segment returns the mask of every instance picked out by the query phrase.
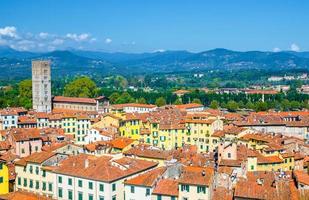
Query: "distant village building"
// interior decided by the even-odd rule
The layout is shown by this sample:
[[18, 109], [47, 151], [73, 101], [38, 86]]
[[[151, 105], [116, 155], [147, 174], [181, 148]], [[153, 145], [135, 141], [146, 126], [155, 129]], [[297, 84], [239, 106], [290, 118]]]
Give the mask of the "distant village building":
[[179, 97], [181, 97], [186, 94], [191, 92], [187, 90], [181, 90], [183, 89], [175, 91], [172, 93], [175, 94]]
[[32, 61], [32, 93], [33, 105], [33, 109], [38, 112], [51, 112], [51, 75], [50, 62], [48, 61], [43, 61], [37, 60], [39, 61]]
[[154, 111], [158, 108], [157, 107], [156, 105], [148, 104], [130, 103], [126, 103], [128, 104], [115, 104], [111, 106], [112, 111], [117, 112], [134, 113], [145, 113], [149, 112]]
[[100, 113], [105, 113], [109, 111], [109, 99], [106, 97], [102, 96], [95, 98], [85, 98], [69, 97], [59, 96], [55, 96], [53, 99], [53, 108], [74, 110], [85, 111], [96, 111]]
[[272, 77], [268, 78], [268, 81], [272, 82], [276, 82], [284, 80], [283, 79], [283, 77], [275, 76], [270, 76]]

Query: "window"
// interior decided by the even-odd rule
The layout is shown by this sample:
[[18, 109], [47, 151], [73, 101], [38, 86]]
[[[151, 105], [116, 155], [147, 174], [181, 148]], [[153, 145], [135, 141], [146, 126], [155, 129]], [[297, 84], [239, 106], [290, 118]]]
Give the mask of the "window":
[[181, 185], [181, 191], [185, 191], [189, 192], [189, 185]]
[[162, 196], [160, 195], [158, 195], [157, 198], [157, 200], [162, 200]]
[[62, 188], [58, 188], [58, 197], [61, 198], [63, 197], [63, 192]]
[[27, 187], [27, 179], [25, 177], [24, 180], [23, 186], [26, 187]]
[[39, 169], [40, 168], [36, 167], [36, 172], [37, 176], [39, 173]]
[[112, 184], [112, 191], [116, 191], [116, 184], [114, 184], [116, 183]]
[[45, 177], [46, 177], [46, 171], [44, 169], [42, 172], [42, 176]]
[[83, 193], [82, 192], [78, 192], [78, 200], [83, 200]]
[[38, 189], [39, 189], [39, 181], [36, 181], [36, 185], [35, 188]]
[[0, 177], [0, 183], [3, 183], [3, 177]]
[[254, 170], [254, 165], [251, 165], [251, 170]]
[[49, 183], [49, 184], [48, 188], [49, 186], [49, 191], [52, 191], [53, 187], [52, 183]]
[[146, 190], [146, 196], [149, 196], [150, 194], [150, 189], [148, 187]]
[[93, 182], [89, 182], [88, 185], [89, 189], [93, 189]]
[[93, 200], [93, 194], [89, 194], [88, 196], [88, 200]]
[[99, 200], [104, 200], [104, 196], [99, 196]]
[[228, 158], [231, 158], [231, 153], [228, 153]]
[[30, 173], [32, 174], [33, 172], [33, 167], [31, 165], [29, 168]]
[[3, 168], [3, 163], [0, 163], [0, 170], [4, 169]]
[[131, 186], [130, 191], [131, 189], [131, 193], [135, 193], [135, 187], [133, 186]]
[[82, 185], [82, 180], [78, 180], [78, 186], [81, 187], [82, 187], [83, 183]]
[[70, 185], [71, 187], [72, 183], [72, 178], [68, 178], [68, 185]]
[[46, 182], [43, 182], [42, 189], [44, 192], [46, 189]]
[[18, 185], [21, 185], [21, 179], [22, 178], [18, 177]]
[[68, 199], [71, 200], [73, 199], [73, 194], [72, 190], [68, 190]]
[[197, 186], [197, 193], [204, 193], [205, 195], [206, 191], [206, 187], [204, 186]]
[[62, 183], [62, 177], [60, 175], [58, 178], [58, 183]]
[[33, 188], [33, 180], [30, 179], [29, 187], [32, 188]]
[[112, 195], [112, 200], [116, 200], [116, 195], [114, 195], [113, 197]]
[[99, 189], [102, 193], [104, 190], [104, 185], [102, 184], [99, 185]]
[[175, 200], [177, 199], [173, 196], [172, 195], [171, 200]]

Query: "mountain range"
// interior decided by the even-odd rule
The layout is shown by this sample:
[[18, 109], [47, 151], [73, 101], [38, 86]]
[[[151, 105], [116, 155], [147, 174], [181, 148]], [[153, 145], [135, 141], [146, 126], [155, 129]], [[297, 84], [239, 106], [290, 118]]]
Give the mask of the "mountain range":
[[223, 49], [216, 49], [195, 53], [184, 51], [170, 51], [147, 53], [110, 53], [98, 51], [91, 51], [77, 50], [73, 49], [60, 51], [60, 50], [49, 52], [39, 52], [18, 51], [5, 46], [0, 46], [0, 77], [21, 78], [31, 76], [31, 60], [42, 59], [48, 59], [52, 61], [52, 68], [53, 76], [74, 75], [89, 75], [93, 74], [102, 75], [120, 74], [124, 75], [133, 74], [156, 73], [165, 73], [185, 71], [189, 72], [198, 71], [203, 71], [216, 69], [223, 70], [262, 69], [280, 70], [289, 69], [309, 69], [309, 52], [296, 52], [290, 51], [274, 52], [252, 51], [242, 52]]

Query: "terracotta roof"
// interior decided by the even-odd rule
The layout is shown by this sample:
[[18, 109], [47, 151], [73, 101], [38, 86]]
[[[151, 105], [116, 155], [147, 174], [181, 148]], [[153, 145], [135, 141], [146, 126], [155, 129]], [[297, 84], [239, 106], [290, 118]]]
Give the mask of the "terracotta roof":
[[223, 166], [234, 167], [240, 167], [243, 161], [244, 160], [237, 159], [239, 160], [234, 160], [222, 159], [219, 164], [219, 166]]
[[18, 157], [18, 156], [9, 151], [8, 151], [4, 153], [0, 156], [0, 160], [2, 160], [6, 162], [7, 163], [14, 162]]
[[20, 165], [24, 166], [25, 165], [29, 162], [32, 163], [36, 163], [40, 164], [42, 163], [53, 156], [57, 154], [56, 153], [47, 151], [43, 151], [41, 152], [36, 152], [31, 154], [30, 156], [23, 158], [15, 163], [16, 165]]
[[173, 179], [161, 179], [157, 184], [152, 193], [156, 195], [173, 196], [179, 197], [178, 196], [178, 181]]
[[249, 94], [272, 94], [273, 95], [278, 93], [278, 91], [272, 90], [257, 90], [249, 89], [244, 91]]
[[294, 173], [294, 175], [296, 179], [296, 181], [302, 184], [309, 186], [309, 176], [308, 174], [304, 172], [299, 170], [295, 170]]
[[122, 109], [126, 107], [131, 107], [146, 108], [154, 108], [158, 107], [156, 105], [148, 104], [132, 103], [127, 103], [125, 104], [114, 104], [111, 106], [115, 109]]
[[54, 151], [67, 145], [69, 143], [63, 142], [58, 142], [60, 143], [56, 142], [54, 142], [48, 145], [44, 145], [42, 148], [42, 151], [47, 151], [49, 152]]
[[221, 173], [222, 173], [226, 174], [231, 175], [233, 171], [233, 168], [231, 167], [225, 166], [221, 166], [218, 168], [218, 172]]
[[36, 194], [23, 191], [16, 191], [5, 195], [0, 195], [0, 199], [9, 200], [26, 200], [24, 199], [29, 200], [50, 200], [52, 199], [45, 196], [38, 195]]
[[171, 151], [166, 151], [159, 149], [154, 148], [148, 145], [142, 144], [140, 144], [136, 146], [128, 150], [129, 151], [124, 152], [124, 155], [134, 155], [139, 157], [148, 158], [158, 159], [167, 160], [170, 155], [171, 157], [172, 153]]
[[284, 161], [278, 156], [258, 156], [257, 159], [258, 164], [266, 164], [277, 163], [281, 163]]
[[9, 134], [11, 134], [15, 141], [23, 141], [32, 139], [39, 138], [41, 137], [40, 132], [40, 130], [35, 128], [18, 128], [14, 129], [8, 130]]
[[112, 145], [112, 147], [119, 149], [123, 149], [132, 144], [135, 140], [128, 138], [122, 137], [118, 137], [120, 138], [116, 138], [108, 142]]
[[276, 189], [272, 187], [262, 185], [258, 185], [256, 182], [246, 181], [238, 181], [235, 188], [234, 197], [235, 198], [253, 199], [260, 200], [277, 199], [276, 193]]
[[87, 98], [75, 97], [68, 97], [60, 96], [56, 96], [53, 98], [53, 102], [57, 102], [74, 103], [79, 103], [92, 104], [96, 104], [96, 100], [91, 98]]
[[19, 116], [18, 119], [18, 124], [37, 124], [37, 119], [33, 116]]
[[189, 103], [187, 104], [175, 105], [176, 108], [181, 109], [190, 109], [194, 108], [205, 107], [201, 104], [195, 103]]
[[11, 146], [9, 142], [10, 141], [5, 140], [7, 141], [0, 141], [0, 148], [1, 152], [3, 150], [9, 150]]
[[125, 184], [130, 185], [135, 185], [139, 186], [152, 187], [155, 183], [158, 178], [166, 171], [166, 167], [160, 167], [155, 169], [154, 169], [142, 174], [135, 177], [126, 181], [125, 180]]
[[187, 166], [183, 168], [183, 171], [178, 181], [181, 183], [193, 185], [204, 185], [209, 186], [212, 184], [212, 180], [214, 173], [214, 169], [210, 167], [195, 167]]
[[223, 187], [216, 187], [218, 188], [214, 188], [214, 190], [213, 195], [211, 199], [214, 200], [232, 200], [233, 198], [233, 192]]
[[225, 132], [222, 130], [216, 130], [212, 135], [212, 137], [224, 137], [225, 136]]
[[[63, 174], [95, 180], [106, 182], [112, 182], [153, 168], [159, 164], [155, 162], [129, 158], [125, 157], [120, 159], [111, 160], [111, 157], [104, 156], [98, 157], [93, 156], [84, 154], [80, 154], [76, 156], [71, 156], [65, 160], [60, 163], [58, 167], [53, 170], [57, 173]], [[85, 164], [88, 163], [88, 165]]]

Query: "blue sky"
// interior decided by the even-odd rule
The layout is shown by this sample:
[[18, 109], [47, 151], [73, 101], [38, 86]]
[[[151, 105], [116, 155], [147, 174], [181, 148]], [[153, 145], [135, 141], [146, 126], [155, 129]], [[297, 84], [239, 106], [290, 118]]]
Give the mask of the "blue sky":
[[309, 1], [303, 0], [218, 0], [214, 1], [202, 0], [85, 0], [29, 0], [25, 1], [15, 0], [2, 0], [0, 4], [0, 45], [8, 45], [18, 50], [47, 51], [57, 49], [76, 48], [109, 51], [136, 52], [148, 52], [162, 50], [186, 50], [197, 52], [215, 48], [224, 48], [241, 51], [254, 50], [276, 51], [285, 50], [309, 51]]

